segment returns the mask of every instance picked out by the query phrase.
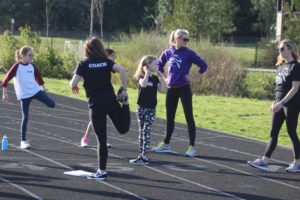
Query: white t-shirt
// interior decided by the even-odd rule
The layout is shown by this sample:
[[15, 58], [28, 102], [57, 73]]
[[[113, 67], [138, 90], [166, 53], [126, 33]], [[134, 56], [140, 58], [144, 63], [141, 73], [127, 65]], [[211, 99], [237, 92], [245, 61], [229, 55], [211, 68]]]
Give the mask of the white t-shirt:
[[14, 86], [16, 94], [18, 100], [23, 99], [25, 99], [33, 96], [41, 90], [40, 86], [39, 85], [35, 79], [35, 69], [31, 63], [27, 64], [27, 65], [20, 63], [19, 64], [18, 69], [17, 69], [15, 78], [14, 79]]

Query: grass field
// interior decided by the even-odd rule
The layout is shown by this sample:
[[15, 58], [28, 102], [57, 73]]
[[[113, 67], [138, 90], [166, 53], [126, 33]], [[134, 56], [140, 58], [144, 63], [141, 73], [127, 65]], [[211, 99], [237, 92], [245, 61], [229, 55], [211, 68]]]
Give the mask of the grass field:
[[[231, 134], [238, 135], [254, 139], [267, 141], [269, 137], [270, 118], [271, 116], [268, 110], [272, 102], [268, 100], [259, 100], [243, 98], [239, 98], [215, 96], [193, 96], [193, 106], [196, 125], [200, 127], [221, 131]], [[80, 95], [72, 95], [70, 89], [68, 80], [49, 79], [45, 77], [46, 86], [49, 90], [51, 92], [84, 100], [86, 100], [84, 89], [81, 87]], [[165, 94], [159, 94], [158, 96], [157, 117], [161, 118], [165, 118]], [[134, 111], [136, 110], [137, 91], [129, 88], [128, 91], [131, 110]], [[291, 146], [291, 144], [284, 125], [280, 135], [279, 144], [289, 146]], [[185, 123], [184, 114], [181, 106], [179, 104], [176, 116], [176, 121], [179, 122]], [[4, 75], [0, 75], [1, 79]], [[298, 133], [300, 130], [298, 127]]]

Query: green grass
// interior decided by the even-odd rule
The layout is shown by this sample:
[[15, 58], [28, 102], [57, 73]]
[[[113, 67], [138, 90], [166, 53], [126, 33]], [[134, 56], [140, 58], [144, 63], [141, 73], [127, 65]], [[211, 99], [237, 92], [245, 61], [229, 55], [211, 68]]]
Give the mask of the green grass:
[[[269, 137], [270, 118], [271, 116], [268, 110], [272, 102], [268, 100], [260, 100], [241, 98], [214, 96], [193, 96], [193, 105], [195, 120], [197, 127], [201, 127], [225, 132], [231, 134], [238, 135], [254, 139], [267, 141]], [[45, 77], [46, 86], [50, 92], [71, 97], [77, 98], [82, 100], [86, 100], [84, 89], [81, 87], [82, 83], [80, 81], [80, 95], [73, 95], [70, 90], [68, 80], [49, 79]], [[165, 101], [165, 94], [158, 93], [157, 117], [161, 118], [165, 118], [165, 109], [164, 105]], [[137, 95], [137, 91], [129, 88], [128, 91], [130, 103], [131, 111], [135, 111], [137, 106], [136, 103]], [[279, 144], [289, 146], [291, 146], [290, 140], [288, 136], [284, 125], [280, 134]], [[181, 104], [179, 106], [176, 115], [176, 122], [186, 123]]]
[[247, 86], [246, 91], [247, 89], [247, 96], [251, 98], [264, 99], [272, 97], [273, 90], [272, 86], [274, 86], [275, 82], [275, 73], [271, 72], [247, 72], [246, 76], [244, 80], [244, 81]]

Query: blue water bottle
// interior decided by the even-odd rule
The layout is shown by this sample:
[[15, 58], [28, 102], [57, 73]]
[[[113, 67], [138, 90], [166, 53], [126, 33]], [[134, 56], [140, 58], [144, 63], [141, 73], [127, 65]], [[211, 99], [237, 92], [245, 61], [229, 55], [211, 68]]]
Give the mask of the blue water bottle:
[[1, 150], [3, 151], [7, 151], [8, 149], [8, 139], [6, 135], [4, 135], [2, 141]]

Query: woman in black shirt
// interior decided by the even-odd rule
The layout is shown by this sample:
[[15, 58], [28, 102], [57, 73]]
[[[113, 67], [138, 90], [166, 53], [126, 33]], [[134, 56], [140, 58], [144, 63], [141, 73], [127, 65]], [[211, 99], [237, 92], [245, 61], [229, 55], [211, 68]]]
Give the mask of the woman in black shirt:
[[287, 130], [293, 144], [294, 156], [294, 160], [286, 170], [290, 172], [300, 172], [300, 144], [299, 139], [296, 132], [297, 128], [298, 119], [300, 108], [300, 93], [299, 89], [300, 83], [300, 72], [299, 55], [297, 47], [293, 41], [287, 40], [282, 40], [279, 46], [279, 53], [277, 65], [276, 85], [275, 92], [275, 100], [270, 109], [273, 113], [272, 117], [272, 121], [270, 135], [270, 139], [265, 152], [264, 156], [253, 161], [249, 161], [248, 163], [250, 166], [264, 170], [268, 170], [268, 162], [271, 156], [277, 145], [278, 137], [281, 127], [286, 120]]
[[[96, 136], [98, 143], [98, 157], [99, 167], [96, 173], [87, 177], [90, 179], [106, 180], [107, 176], [106, 167], [108, 153], [107, 149], [106, 116], [108, 115], [116, 128], [121, 134], [128, 132], [130, 124], [130, 114], [126, 89], [127, 85], [127, 76], [125, 70], [120, 65], [116, 64], [108, 58], [102, 43], [97, 37], [92, 37], [86, 40], [84, 50], [84, 55], [87, 57], [79, 63], [75, 71], [75, 73], [70, 83], [73, 93], [76, 94], [80, 91], [77, 85], [80, 79], [83, 78], [83, 84], [88, 100], [89, 110], [89, 114]], [[111, 81], [111, 72], [119, 72], [122, 80], [122, 86], [118, 93], [118, 97], [116, 97]], [[117, 99], [123, 103], [122, 108]]]

